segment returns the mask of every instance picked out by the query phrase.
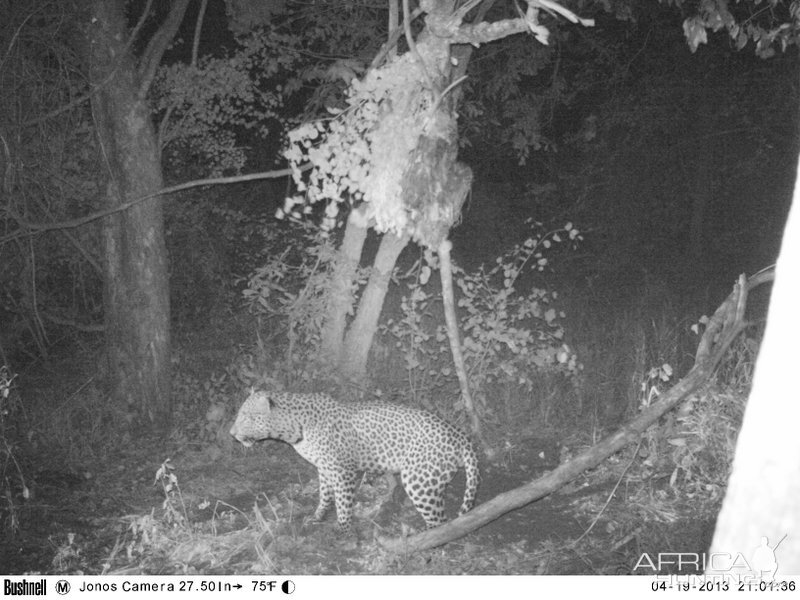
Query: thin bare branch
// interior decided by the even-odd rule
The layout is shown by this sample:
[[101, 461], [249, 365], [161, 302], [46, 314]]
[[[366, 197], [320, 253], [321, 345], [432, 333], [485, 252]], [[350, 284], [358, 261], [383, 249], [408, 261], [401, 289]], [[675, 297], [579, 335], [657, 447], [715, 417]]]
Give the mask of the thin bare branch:
[[165, 21], [152, 37], [145, 50], [140, 60], [139, 77], [140, 83], [138, 93], [142, 99], [146, 96], [164, 53], [174, 37], [183, 19], [189, 0], [175, 0]]
[[108, 83], [114, 75], [113, 71], [103, 82], [86, 93], [61, 106], [38, 117], [25, 121], [20, 124], [20, 128], [24, 128], [35, 125], [56, 117], [80, 105], [87, 101], [103, 86]]
[[[456, 11], [455, 16], [458, 22], [462, 22], [470, 11], [484, 0], [470, 0]], [[487, 3], [489, 5], [493, 4], [493, 0]]]
[[[402, 35], [404, 35], [404, 25], [395, 28], [391, 31], [388, 37], [387, 42], [383, 45], [370, 64], [370, 68], [376, 68], [382, 64], [393, 48], [395, 48], [397, 43]], [[424, 11], [418, 7], [411, 13], [410, 21], [412, 22], [421, 15], [422, 15]]]
[[[594, 25], [594, 20], [580, 18], [576, 14], [560, 5], [552, 0], [528, 0], [528, 12], [522, 13], [517, 6], [520, 17], [493, 22], [481, 22], [477, 19], [471, 24], [448, 28], [448, 39], [455, 44], [469, 44], [476, 47], [489, 42], [527, 31], [533, 33], [539, 41], [546, 44], [548, 32], [546, 28], [538, 23], [538, 12], [540, 8], [561, 16], [574, 23], [589, 27]], [[482, 18], [492, 3], [488, 3], [479, 10]], [[460, 10], [468, 6], [471, 10], [478, 2], [471, 2]], [[453, 20], [453, 24], [461, 22]]]
[[207, 8], [208, 0], [202, 0], [199, 12], [195, 26], [191, 62], [191, 66], [196, 67], [197, 63], [199, 48], [200, 37], [204, 16]]
[[410, 51], [417, 62], [429, 88], [434, 94], [435, 92], [434, 85], [424, 61], [419, 53], [411, 31], [411, 22], [409, 17], [411, 13], [409, 9], [409, 4], [408, 0], [402, 0], [403, 12], [403, 24], [405, 35]]
[[147, 3], [136, 25], [130, 34], [128, 42], [125, 49], [127, 53], [129, 51], [137, 36], [146, 21], [151, 9], [153, 0], [147, 0]]
[[[67, 229], [60, 230], [60, 234], [64, 235], [68, 242], [72, 244], [91, 266], [97, 273], [102, 275], [103, 269], [99, 262]], [[49, 218], [51, 215], [49, 210], [40, 199], [35, 199], [36, 202]]]
[[174, 104], [168, 107], [159, 123], [157, 134], [157, 142], [159, 150], [163, 152], [166, 142], [165, 141], [170, 118], [175, 109]]
[[28, 241], [30, 257], [30, 286], [31, 296], [32, 318], [34, 325], [43, 341], [43, 345], [48, 345], [49, 341], [47, 336], [47, 332], [38, 309], [38, 292], [36, 276], [37, 269], [36, 264], [36, 255], [32, 237]]
[[[165, 188], [156, 192], [137, 198], [114, 207], [95, 212], [86, 216], [59, 222], [49, 223], [29, 223], [20, 216], [9, 212], [13, 219], [20, 225], [21, 229], [0, 238], [0, 245], [27, 235], [47, 231], [76, 228], [102, 218], [128, 209], [147, 200], [197, 187], [216, 185], [222, 185], [289, 176], [293, 173], [292, 168], [236, 176], [196, 180]], [[313, 166], [309, 164], [300, 168], [301, 172], [309, 169]]]
[[522, 18], [516, 18], [493, 22], [484, 22], [468, 25], [463, 25], [458, 28], [450, 39], [453, 44], [469, 44], [476, 47], [486, 43], [513, 35], [525, 32], [529, 30], [527, 22]]
[[[388, 32], [387, 41], [387, 45], [391, 40], [392, 33], [399, 27], [399, 9], [398, 0], [389, 0]], [[394, 44], [389, 48], [389, 54], [393, 57], [397, 55], [396, 39]]]
[[8, 48], [2, 60], [0, 60], [0, 71], [2, 71], [3, 65], [8, 56], [9, 56], [18, 37], [20, 32], [29, 19], [30, 19], [40, 10], [47, 5], [42, 5], [42, 6], [30, 13], [20, 24], [16, 29], [9, 43]]
[[73, 319], [67, 319], [45, 311], [41, 311], [41, 315], [47, 320], [58, 325], [70, 327], [78, 331], [89, 333], [100, 332], [104, 331], [106, 327], [102, 324], [96, 323], [85, 324]]

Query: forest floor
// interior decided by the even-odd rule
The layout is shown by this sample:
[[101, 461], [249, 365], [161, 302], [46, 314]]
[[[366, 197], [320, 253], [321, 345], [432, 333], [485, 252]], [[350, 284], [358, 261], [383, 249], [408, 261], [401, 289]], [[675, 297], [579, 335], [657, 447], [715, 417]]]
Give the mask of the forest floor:
[[[407, 500], [398, 502], [387, 476], [363, 481], [356, 498], [354, 532], [344, 537], [337, 531], [333, 510], [324, 523], [308, 522], [317, 502], [316, 471], [285, 444], [267, 441], [262, 450], [226, 455], [215, 452], [182, 451], [151, 438], [93, 465], [84, 472], [37, 471], [32, 478], [33, 497], [18, 508], [19, 529], [0, 543], [2, 573], [177, 574], [631, 574], [643, 553], [674, 552], [702, 553], [709, 546], [714, 518], [698, 516], [690, 504], [671, 499], [666, 478], [625, 483], [610, 497], [623, 466], [602, 469], [551, 496], [507, 514], [476, 531], [443, 547], [406, 556], [395, 556], [381, 549], [373, 534], [400, 535], [422, 528], [422, 520]], [[555, 464], [544, 464], [542, 458], [555, 449], [552, 442], [529, 440], [526, 446], [514, 452], [514, 463], [483, 469], [478, 504], [533, 479]], [[169, 455], [181, 494], [166, 511], [162, 486], [153, 484], [155, 472]], [[450, 483], [447, 506], [453, 514], [463, 490], [463, 475]], [[169, 523], [165, 513], [175, 508], [185, 517]], [[598, 515], [598, 522], [586, 536], [578, 540]], [[659, 509], [652, 498], [662, 496]], [[637, 573], [653, 575], [643, 568]]]
[[[181, 435], [122, 438], [107, 451], [79, 460], [49, 454], [45, 447], [38, 456], [19, 455], [29, 498], [23, 498], [21, 486], [11, 487], [0, 511], [4, 530], [0, 545], [0, 573], [174, 574], [654, 574], [636, 564], [644, 553], [675, 552], [702, 553], [708, 547], [714, 527], [713, 506], [705, 499], [682, 494], [670, 483], [670, 473], [630, 468], [635, 449], [629, 448], [550, 496], [509, 513], [446, 546], [405, 556], [394, 555], [381, 548], [375, 536], [404, 536], [420, 530], [424, 524], [400, 487], [388, 476], [365, 477], [356, 496], [353, 534], [343, 536], [337, 532], [334, 510], [322, 524], [310, 521], [318, 499], [316, 471], [287, 444], [269, 440], [246, 450], [225, 434], [230, 423], [226, 421], [215, 441], [196, 441]], [[589, 437], [577, 431], [541, 431], [505, 443], [496, 464], [483, 463], [477, 504], [531, 481], [590, 445]], [[48, 382], [19, 380], [20, 387], [42, 385], [37, 397], [63, 397], [64, 381], [55, 376]], [[448, 514], [453, 517], [465, 486], [461, 471], [448, 488]], [[66, 363], [52, 367], [53, 376], [65, 371]], [[166, 478], [156, 475], [169, 458]], [[239, 402], [231, 400], [230, 410], [235, 411]]]

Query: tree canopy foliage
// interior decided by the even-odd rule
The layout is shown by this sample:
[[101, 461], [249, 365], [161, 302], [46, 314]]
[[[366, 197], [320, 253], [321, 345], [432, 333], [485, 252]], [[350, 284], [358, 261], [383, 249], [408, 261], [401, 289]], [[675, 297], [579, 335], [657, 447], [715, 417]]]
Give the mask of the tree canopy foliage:
[[[484, 176], [506, 179], [528, 177], [552, 190], [557, 172], [570, 174], [555, 187], [597, 215], [630, 214], [630, 206], [591, 200], [588, 190], [606, 181], [616, 186], [643, 172], [626, 168], [612, 177], [606, 163], [626, 152], [638, 157], [657, 156], [643, 145], [681, 129], [697, 140], [728, 136], [725, 152], [754, 145], [763, 149], [764, 163], [744, 161], [743, 153], [720, 159], [723, 187], [740, 188], [743, 173], [782, 168], [769, 160], [769, 147], [789, 143], [773, 136], [769, 116], [784, 114], [786, 94], [776, 93], [772, 67], [765, 67], [762, 83], [753, 78], [748, 85], [759, 91], [752, 104], [767, 102], [760, 114], [765, 122], [737, 132], [724, 129], [740, 98], [726, 91], [736, 78], [736, 58], [721, 59], [719, 38], [724, 31], [731, 40], [731, 49], [742, 47], [745, 34], [761, 57], [795, 43], [795, 7], [788, 2], [735, 3], [705, 1], [634, 4], [626, 2], [586, 3], [577, 8], [582, 17], [596, 19], [597, 27], [588, 30], [542, 11], [541, 20], [549, 28], [548, 45], [538, 43], [533, 35], [512, 35], [478, 47], [458, 88], [460, 155]], [[190, 16], [156, 77], [151, 99], [169, 181], [191, 176], [235, 173], [274, 166], [292, 128], [319, 119], [336, 127], [359, 92], [376, 97], [376, 87], [364, 77], [388, 37], [386, 2], [376, 0], [356, 3], [226, 2], [228, 21], [203, 22], [199, 60], [190, 60], [194, 25]], [[91, 119], [86, 102], [90, 90], [80, 55], [82, 11], [70, 5], [4, 4], [3, 30], [1, 132], [4, 141], [2, 275], [9, 282], [2, 310], [16, 325], [10, 329], [45, 349], [48, 318], [90, 328], [100, 313], [98, 235], [93, 226], [23, 239], [30, 225], [59, 222], [99, 209]], [[719, 89], [719, 110], [703, 117], [692, 110], [703, 89], [679, 86], [682, 75], [670, 65], [708, 72], [708, 89]], [[683, 58], [677, 34], [682, 18], [692, 49], [711, 39], [705, 30], [721, 32], [695, 64]], [[488, 23], [519, 16], [517, 3], [497, 0], [484, 15]], [[684, 165], [691, 172], [705, 151], [702, 145], [683, 149]], [[674, 218], [654, 205], [644, 210], [656, 227]], [[147, 2], [130, 4], [130, 26], [134, 28]], [[358, 175], [356, 143], [350, 167], [340, 166], [344, 178]], [[642, 188], [636, 201], [655, 202], [660, 193]], [[396, 44], [400, 55], [410, 49], [402, 34]], [[778, 218], [767, 212], [762, 220], [766, 231]], [[567, 209], [544, 204], [544, 217]], [[649, 68], [660, 44], [662, 66]], [[577, 157], [589, 157], [589, 167], [577, 167]], [[419, 34], [422, 21], [415, 20], [411, 32]], [[363, 80], [357, 88], [347, 91], [353, 80]], [[729, 65], [723, 76], [716, 63]], [[369, 102], [357, 107], [365, 116]], [[742, 61], [742, 71], [755, 72]], [[674, 70], [674, 81], [663, 78]]]

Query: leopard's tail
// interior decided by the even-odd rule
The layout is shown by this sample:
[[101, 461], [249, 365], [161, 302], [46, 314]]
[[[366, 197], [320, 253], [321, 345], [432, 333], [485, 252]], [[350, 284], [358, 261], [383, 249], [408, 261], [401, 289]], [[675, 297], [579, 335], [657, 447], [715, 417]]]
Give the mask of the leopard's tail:
[[471, 443], [467, 444], [462, 452], [462, 459], [465, 467], [466, 479], [465, 491], [462, 505], [459, 510], [458, 516], [461, 516], [473, 508], [480, 479], [477, 455]]

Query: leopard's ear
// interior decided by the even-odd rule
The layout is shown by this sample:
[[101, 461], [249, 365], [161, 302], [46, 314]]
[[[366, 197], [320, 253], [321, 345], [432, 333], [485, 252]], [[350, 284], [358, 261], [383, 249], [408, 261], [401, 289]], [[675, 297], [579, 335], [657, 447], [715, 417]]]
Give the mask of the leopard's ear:
[[271, 409], [275, 408], [275, 402], [272, 394], [264, 391], [257, 391], [251, 387], [250, 390], [250, 394], [244, 403], [248, 408], [248, 410], [252, 411], [268, 413]]

